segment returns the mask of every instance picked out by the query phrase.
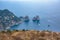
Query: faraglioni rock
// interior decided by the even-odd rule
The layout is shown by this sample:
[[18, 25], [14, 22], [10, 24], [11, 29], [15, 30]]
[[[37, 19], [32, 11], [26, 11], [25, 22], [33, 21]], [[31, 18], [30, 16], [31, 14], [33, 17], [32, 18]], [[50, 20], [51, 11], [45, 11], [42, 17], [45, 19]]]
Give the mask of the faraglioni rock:
[[9, 27], [19, 23], [20, 21], [20, 19], [10, 11], [7, 9], [3, 9], [5, 10], [0, 10], [0, 29], [3, 29], [1, 28], [6, 29], [6, 27]]

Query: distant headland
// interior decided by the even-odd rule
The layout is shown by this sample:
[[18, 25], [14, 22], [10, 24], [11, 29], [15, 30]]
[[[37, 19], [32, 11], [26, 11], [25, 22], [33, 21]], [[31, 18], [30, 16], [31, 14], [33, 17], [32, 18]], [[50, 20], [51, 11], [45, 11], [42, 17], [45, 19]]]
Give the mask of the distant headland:
[[2, 27], [5, 31], [6, 27], [10, 27], [15, 25], [18, 24], [19, 24], [20, 20], [16, 15], [13, 14], [15, 13], [13, 13], [7, 9], [3, 9], [5, 10], [0, 10], [0, 29], [2, 29]]

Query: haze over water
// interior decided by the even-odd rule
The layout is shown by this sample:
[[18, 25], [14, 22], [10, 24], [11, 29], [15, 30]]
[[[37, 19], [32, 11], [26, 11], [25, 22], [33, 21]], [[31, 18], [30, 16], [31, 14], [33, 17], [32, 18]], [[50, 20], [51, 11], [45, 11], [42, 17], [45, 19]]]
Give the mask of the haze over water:
[[[37, 30], [49, 30], [56, 31], [60, 32], [60, 1], [58, 0], [53, 1], [55, 0], [51, 1], [40, 1], [42, 2], [36, 1], [38, 2], [34, 1], [0, 1], [0, 8], [1, 10], [6, 9], [7, 9], [13, 12], [16, 16], [21, 17], [19, 16], [24, 16], [28, 15], [29, 16], [31, 21], [30, 22], [28, 26], [27, 25], [23, 23], [17, 27], [15, 28], [17, 29], [27, 29], [32, 30], [30, 29]], [[32, 19], [35, 15], [36, 16], [37, 15], [39, 15], [41, 20], [40, 21], [40, 25], [37, 25], [33, 24]], [[50, 25], [50, 27], [46, 27], [49, 25]], [[13, 29], [14, 29], [14, 28], [10, 28]]]

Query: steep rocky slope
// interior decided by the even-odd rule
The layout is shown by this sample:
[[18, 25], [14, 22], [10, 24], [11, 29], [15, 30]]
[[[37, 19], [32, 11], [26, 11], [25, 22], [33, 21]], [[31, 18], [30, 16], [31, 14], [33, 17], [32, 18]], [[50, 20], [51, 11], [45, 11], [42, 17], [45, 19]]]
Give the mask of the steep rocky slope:
[[4, 27], [2, 28], [6, 29], [5, 28], [13, 25], [19, 22], [21, 20], [19, 18], [10, 11], [7, 9], [3, 9], [5, 10], [0, 10], [0, 28]]

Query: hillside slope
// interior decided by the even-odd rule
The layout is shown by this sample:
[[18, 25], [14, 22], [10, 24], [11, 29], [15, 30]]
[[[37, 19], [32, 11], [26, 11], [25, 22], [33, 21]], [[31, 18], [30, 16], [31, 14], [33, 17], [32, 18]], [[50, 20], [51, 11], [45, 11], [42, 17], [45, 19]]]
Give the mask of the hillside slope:
[[0, 29], [2, 26], [5, 30], [6, 27], [9, 27], [19, 22], [21, 20], [19, 18], [10, 11], [7, 9], [3, 9], [5, 10], [0, 10]]
[[46, 31], [37, 31], [31, 30], [29, 31], [13, 31], [9, 33], [10, 32], [0, 32], [0, 40], [60, 40], [60, 33], [56, 32]]

